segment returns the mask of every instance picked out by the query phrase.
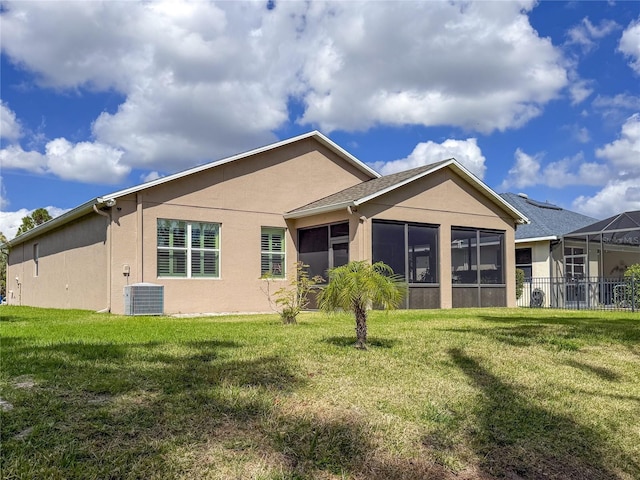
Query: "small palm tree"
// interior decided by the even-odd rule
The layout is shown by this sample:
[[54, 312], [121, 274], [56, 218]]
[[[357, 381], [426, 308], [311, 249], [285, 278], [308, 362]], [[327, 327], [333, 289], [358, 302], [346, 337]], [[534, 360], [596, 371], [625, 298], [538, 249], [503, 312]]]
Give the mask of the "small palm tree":
[[404, 279], [394, 274], [392, 268], [382, 262], [371, 264], [365, 261], [352, 261], [345, 265], [328, 270], [329, 284], [318, 294], [318, 305], [321, 310], [328, 312], [339, 310], [349, 311], [354, 314], [356, 323], [356, 340], [355, 348], [366, 349], [367, 331], [367, 310], [374, 306], [388, 310], [397, 308], [405, 297], [407, 289]]

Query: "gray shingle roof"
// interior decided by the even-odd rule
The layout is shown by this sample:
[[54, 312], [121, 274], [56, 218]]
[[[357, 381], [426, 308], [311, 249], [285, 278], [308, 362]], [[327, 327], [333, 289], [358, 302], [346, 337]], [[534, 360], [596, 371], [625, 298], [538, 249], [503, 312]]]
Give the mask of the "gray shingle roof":
[[448, 159], [401, 172], [366, 181], [343, 190], [288, 212], [290, 214], [300, 213], [333, 206], [357, 201], [385, 191], [410, 179], [450, 161], [450, 159]]
[[552, 237], [559, 237], [565, 234], [597, 222], [597, 219], [580, 214], [557, 206], [546, 202], [541, 202], [527, 198], [514, 193], [504, 193], [499, 195], [528, 218], [531, 224], [526, 225], [519, 225], [515, 236], [516, 240], [523, 240], [531, 238]]

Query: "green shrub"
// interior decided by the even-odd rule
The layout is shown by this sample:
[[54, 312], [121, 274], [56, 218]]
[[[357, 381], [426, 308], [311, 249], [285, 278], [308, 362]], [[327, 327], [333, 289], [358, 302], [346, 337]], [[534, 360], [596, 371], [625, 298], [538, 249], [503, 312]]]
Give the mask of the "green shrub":
[[640, 263], [637, 263], [630, 266], [626, 269], [624, 275], [626, 286], [626, 290], [625, 299], [629, 305], [626, 306], [631, 306], [632, 298], [636, 308], [640, 308]]
[[516, 299], [520, 299], [522, 295], [524, 286], [525, 274], [523, 270], [518, 268], [516, 270]]
[[308, 266], [300, 262], [296, 262], [296, 271], [290, 276], [288, 284], [280, 288], [271, 295], [271, 284], [272, 276], [266, 275], [262, 278], [267, 281], [265, 294], [266, 293], [271, 304], [277, 305], [275, 309], [279, 314], [284, 324], [293, 324], [297, 323], [297, 315], [309, 305], [308, 295], [314, 286], [325, 280], [320, 276], [309, 277], [307, 270]]

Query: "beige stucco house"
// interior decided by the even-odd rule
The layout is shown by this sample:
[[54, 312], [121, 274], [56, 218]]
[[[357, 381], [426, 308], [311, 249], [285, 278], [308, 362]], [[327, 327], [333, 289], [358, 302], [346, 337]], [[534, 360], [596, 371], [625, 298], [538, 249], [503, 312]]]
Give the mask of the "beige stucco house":
[[150, 283], [163, 286], [164, 313], [255, 312], [270, 311], [264, 276], [269, 273], [273, 282], [286, 281], [298, 259], [309, 265], [310, 273], [324, 275], [326, 269], [353, 260], [385, 261], [408, 280], [410, 287], [406, 308], [444, 308], [474, 306], [515, 306], [515, 281], [514, 234], [516, 225], [528, 220], [453, 158], [392, 175], [382, 176], [318, 132], [312, 132], [94, 199], [8, 242], [7, 300], [9, 304], [125, 312], [123, 293], [128, 284]]

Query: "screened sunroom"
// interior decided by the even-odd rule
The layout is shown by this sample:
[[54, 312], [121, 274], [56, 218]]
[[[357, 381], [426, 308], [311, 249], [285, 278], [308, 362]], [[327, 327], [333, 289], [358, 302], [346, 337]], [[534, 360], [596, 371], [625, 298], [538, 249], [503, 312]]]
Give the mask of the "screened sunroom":
[[631, 265], [640, 264], [640, 211], [632, 211], [619, 214], [564, 235], [561, 241], [552, 249], [553, 267], [556, 278], [562, 279], [561, 289], [554, 296], [559, 306], [592, 308], [602, 306], [625, 307], [629, 300], [637, 296], [629, 290], [640, 284], [640, 278], [632, 285], [624, 277], [624, 273]]

